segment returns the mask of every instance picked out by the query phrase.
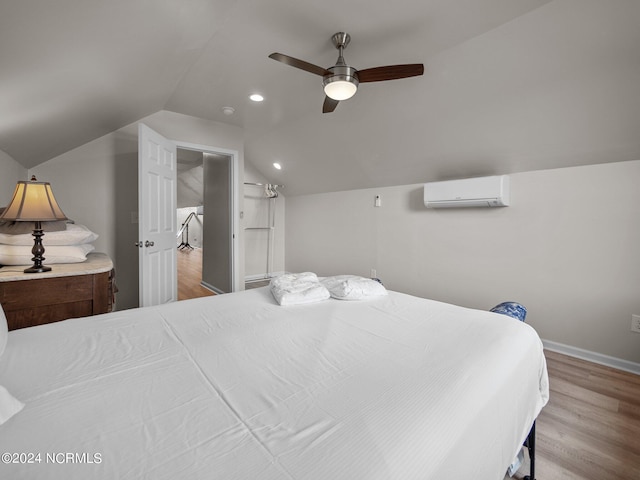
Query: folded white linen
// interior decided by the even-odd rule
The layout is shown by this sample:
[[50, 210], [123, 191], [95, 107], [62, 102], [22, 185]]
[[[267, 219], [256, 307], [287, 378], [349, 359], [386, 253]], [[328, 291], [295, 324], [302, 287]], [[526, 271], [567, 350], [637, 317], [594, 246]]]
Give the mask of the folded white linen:
[[[84, 245], [56, 246], [49, 246], [45, 245], [44, 264], [57, 264], [78, 263], [86, 261], [86, 255], [95, 249], [94, 244], [82, 244]], [[12, 245], [0, 245], [0, 265], [29, 265], [33, 263], [33, 259], [32, 247], [28, 246]]]
[[305, 304], [319, 302], [330, 298], [330, 294], [326, 287], [321, 284], [315, 273], [311, 272], [304, 272], [295, 274], [283, 274], [271, 279], [270, 284], [270, 289], [275, 299], [281, 306]]
[[330, 292], [331, 297], [342, 300], [358, 300], [387, 295], [387, 290], [382, 284], [375, 280], [353, 275], [339, 275], [324, 278], [321, 282]]
[[8, 342], [8, 326], [7, 319], [1, 304], [0, 305], [0, 357], [1, 357], [5, 349]]
[[8, 392], [6, 388], [0, 385], [0, 426], [21, 410], [23, 409], [24, 405], [23, 403], [15, 398]]
[[[46, 232], [43, 239], [45, 247], [56, 246], [66, 246], [87, 244], [95, 241], [99, 237], [86, 226], [79, 224], [66, 224], [66, 229], [58, 231]], [[28, 233], [20, 234], [12, 234], [0, 232], [0, 244], [11, 245], [33, 246], [34, 240], [32, 233], [33, 226], [31, 221], [31, 229]]]

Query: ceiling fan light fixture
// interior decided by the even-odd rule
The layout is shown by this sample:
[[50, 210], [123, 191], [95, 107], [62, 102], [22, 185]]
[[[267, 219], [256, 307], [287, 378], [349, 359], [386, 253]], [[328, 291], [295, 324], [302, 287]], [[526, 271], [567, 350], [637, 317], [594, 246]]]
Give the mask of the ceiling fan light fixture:
[[327, 96], [334, 100], [340, 101], [349, 99], [356, 93], [358, 86], [357, 81], [351, 78], [339, 76], [334, 76], [324, 80], [324, 91]]
[[358, 86], [354, 83], [348, 80], [344, 80], [339, 78], [331, 77], [330, 81], [324, 81], [324, 92], [328, 97], [338, 101], [347, 99], [353, 97], [358, 89]]

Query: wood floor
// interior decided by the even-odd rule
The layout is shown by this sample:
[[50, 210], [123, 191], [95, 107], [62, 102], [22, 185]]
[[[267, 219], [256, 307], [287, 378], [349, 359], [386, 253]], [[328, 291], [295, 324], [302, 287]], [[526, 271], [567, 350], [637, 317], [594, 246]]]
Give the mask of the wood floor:
[[215, 293], [201, 285], [202, 275], [202, 249], [196, 248], [192, 250], [188, 249], [177, 249], [177, 256], [178, 284], [178, 300], [182, 300], [215, 295]]
[[[202, 275], [202, 249], [196, 248], [192, 250], [188, 249], [177, 249], [177, 256], [178, 282], [178, 300], [183, 300], [208, 296], [215, 295], [215, 292], [209, 290], [201, 285]], [[268, 285], [269, 279], [254, 281], [245, 283], [245, 289], [257, 288], [263, 286]]]
[[[550, 401], [539, 416], [536, 425], [537, 437], [536, 480], [640, 480], [640, 376], [595, 364], [545, 350], [550, 380]], [[528, 465], [524, 465], [514, 477], [520, 479], [528, 472]]]

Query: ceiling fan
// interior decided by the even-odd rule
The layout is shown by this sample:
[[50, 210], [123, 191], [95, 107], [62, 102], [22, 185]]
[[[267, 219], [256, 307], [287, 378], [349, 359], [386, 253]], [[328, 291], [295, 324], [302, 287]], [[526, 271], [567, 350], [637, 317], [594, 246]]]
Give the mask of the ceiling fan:
[[350, 98], [356, 93], [359, 83], [383, 81], [423, 75], [424, 71], [424, 64], [408, 64], [377, 67], [362, 70], [358, 70], [346, 64], [343, 57], [343, 52], [350, 41], [350, 35], [340, 31], [331, 37], [332, 42], [339, 51], [339, 56], [335, 65], [326, 69], [298, 59], [279, 53], [272, 53], [269, 58], [323, 77], [323, 87], [326, 95], [323, 106], [323, 113], [333, 112], [340, 101]]

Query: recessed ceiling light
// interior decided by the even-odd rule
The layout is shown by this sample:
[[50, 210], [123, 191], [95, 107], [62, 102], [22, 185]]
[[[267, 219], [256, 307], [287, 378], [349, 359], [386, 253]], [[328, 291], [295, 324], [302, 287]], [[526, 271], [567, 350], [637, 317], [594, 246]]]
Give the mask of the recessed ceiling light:
[[232, 107], [226, 106], [222, 108], [223, 113], [226, 115], [232, 115], [235, 111], [236, 110]]
[[257, 102], [261, 102], [265, 99], [264, 98], [262, 95], [258, 94], [253, 94], [249, 97], [252, 101]]
[[273, 165], [273, 167], [279, 170], [283, 169], [282, 168], [281, 164], [277, 162], [274, 162]]

